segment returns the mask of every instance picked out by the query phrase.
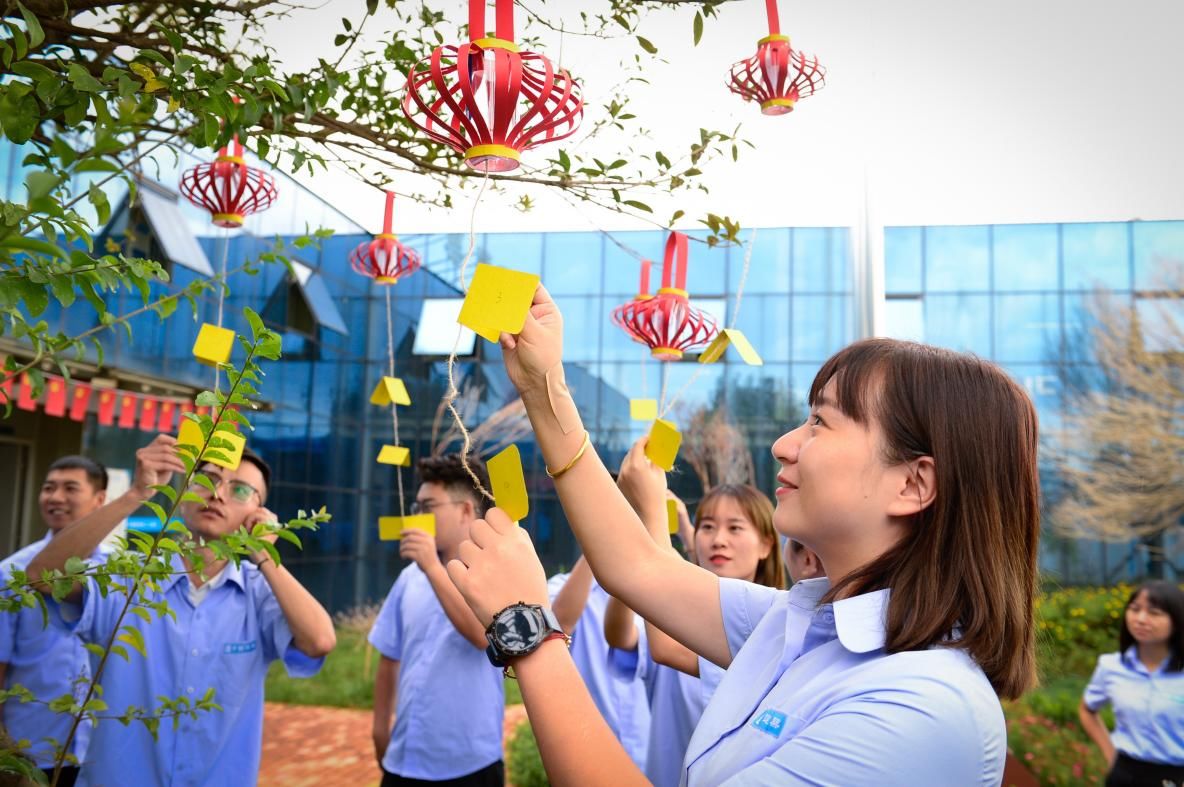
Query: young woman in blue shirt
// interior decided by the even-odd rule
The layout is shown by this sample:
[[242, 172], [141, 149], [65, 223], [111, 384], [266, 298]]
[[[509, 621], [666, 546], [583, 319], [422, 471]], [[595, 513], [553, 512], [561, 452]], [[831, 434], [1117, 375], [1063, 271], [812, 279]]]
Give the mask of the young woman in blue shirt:
[[[1121, 623], [1118, 653], [1102, 654], [1079, 707], [1079, 717], [1086, 732], [1101, 750], [1112, 767], [1106, 782], [1107, 787], [1133, 787], [1146, 784], [1184, 786], [1184, 591], [1167, 581], [1151, 581], [1136, 589], [1130, 596]], [[1113, 707], [1116, 725], [1112, 734], [1097, 714], [1105, 704]]]
[[[592, 449], [562, 375], [562, 315], [541, 286], [521, 333], [500, 336], [506, 368], [522, 399], [568, 518], [590, 565], [604, 587], [691, 650], [727, 670], [692, 738], [684, 763], [687, 784], [1000, 784], [1006, 752], [1006, 732], [999, 697], [1016, 697], [1034, 683], [1033, 606], [1039, 526], [1036, 415], [1025, 391], [997, 367], [974, 357], [912, 343], [876, 339], [854, 343], [823, 364], [810, 391], [810, 417], [772, 446], [780, 467], [774, 521], [778, 531], [815, 551], [828, 577], [800, 582], [787, 592], [718, 577], [656, 546]], [[645, 783], [595, 711], [564, 648], [553, 638], [512, 660], [548, 773], [554, 783]], [[497, 509], [475, 527], [448, 571], [480, 620], [487, 623], [518, 602], [546, 605], [546, 581], [526, 534]], [[641, 496], [660, 505], [666, 479], [637, 445], [625, 460], [652, 490]]]

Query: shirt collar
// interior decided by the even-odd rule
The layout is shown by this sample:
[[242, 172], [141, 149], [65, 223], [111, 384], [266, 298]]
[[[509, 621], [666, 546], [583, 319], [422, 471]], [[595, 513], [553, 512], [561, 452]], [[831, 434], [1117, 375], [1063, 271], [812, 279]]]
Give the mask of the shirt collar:
[[[188, 574], [179, 555], [171, 554], [169, 562], [171, 574], [160, 582], [161, 592], [167, 592], [183, 577], [189, 582]], [[218, 585], [233, 581], [241, 590], [246, 590], [246, 580], [245, 576], [246, 568], [242, 565], [235, 565], [234, 561], [229, 560], [220, 573]]]
[[[864, 653], [883, 648], [886, 640], [886, 614], [890, 590], [883, 589], [836, 601], [828, 606], [832, 608], [837, 637], [844, 648], [853, 653]], [[819, 610], [820, 601], [830, 589], [830, 582], [826, 577], [798, 581], [791, 587], [789, 599], [789, 604], [811, 614]]]

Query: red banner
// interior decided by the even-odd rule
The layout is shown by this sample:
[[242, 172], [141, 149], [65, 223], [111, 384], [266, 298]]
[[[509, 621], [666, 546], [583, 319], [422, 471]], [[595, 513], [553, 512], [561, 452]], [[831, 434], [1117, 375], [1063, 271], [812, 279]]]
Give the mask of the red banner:
[[169, 400], [163, 400], [160, 405], [159, 412], [158, 424], [156, 428], [159, 433], [172, 434], [174, 430], [174, 423], [176, 411], [176, 402]]
[[69, 413], [69, 417], [73, 420], [78, 421], [84, 421], [88, 410], [92, 389], [90, 385], [79, 383], [75, 385]]
[[129, 429], [134, 427], [136, 423], [136, 397], [126, 393], [119, 395], [120, 403], [120, 410], [118, 424], [119, 428]]
[[44, 410], [46, 414], [58, 417], [64, 416], [66, 408], [66, 384], [64, 379], [50, 378], [46, 384], [46, 397], [44, 405]]
[[31, 411], [36, 411], [36, 400], [33, 390], [33, 383], [28, 374], [24, 374], [21, 378], [20, 388], [18, 392], [17, 405], [20, 409]]

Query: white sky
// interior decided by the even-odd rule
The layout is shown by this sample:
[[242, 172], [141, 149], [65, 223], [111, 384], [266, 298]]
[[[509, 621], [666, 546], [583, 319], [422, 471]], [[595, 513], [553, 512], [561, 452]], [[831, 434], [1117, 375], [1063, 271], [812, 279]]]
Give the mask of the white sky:
[[[720, 18], [708, 22], [700, 47], [692, 47], [690, 9], [652, 12], [641, 30], [667, 62], [654, 65], [632, 108], [656, 141], [643, 148], [685, 149], [701, 126], [729, 130], [739, 121], [756, 148], [705, 170], [710, 196], [636, 194], [663, 222], [678, 207], [687, 211], [681, 229], [708, 210], [739, 219], [744, 226], [848, 225], [857, 221], [866, 189], [874, 221], [887, 225], [1155, 219], [1184, 219], [1184, 110], [1179, 82], [1184, 66], [1178, 31], [1184, 30], [1184, 3], [1174, 0], [996, 0], [985, 4], [951, 0], [781, 0], [782, 31], [828, 67], [828, 86], [785, 117], [764, 117], [723, 86], [729, 65], [754, 53], [756, 39], [767, 32], [762, 0], [739, 0], [721, 7]], [[476, 231], [535, 231], [650, 228], [636, 219], [569, 205], [538, 187], [528, 190], [538, 207], [525, 215], [509, 206], [515, 199], [487, 193], [477, 214]], [[273, 39], [285, 64], [305, 68], [315, 56], [329, 56], [341, 15], [356, 15], [361, 0], [331, 0], [321, 9], [275, 27]], [[632, 39], [592, 40], [568, 35], [563, 40], [563, 64], [581, 75], [585, 97], [593, 107], [619, 77], [611, 65], [637, 49]], [[313, 179], [312, 188], [376, 231], [382, 209], [379, 193], [341, 172]], [[395, 230], [402, 233], [467, 231], [473, 192], [456, 195], [451, 212], [398, 202]], [[574, 0], [555, 0], [544, 8], [552, 18], [591, 6]], [[603, 161], [625, 156], [617, 140], [587, 146]], [[554, 59], [559, 54], [559, 35], [545, 35], [543, 50]], [[465, 20], [465, 4], [454, 3], [455, 19]], [[526, 153], [527, 163], [551, 154]]]

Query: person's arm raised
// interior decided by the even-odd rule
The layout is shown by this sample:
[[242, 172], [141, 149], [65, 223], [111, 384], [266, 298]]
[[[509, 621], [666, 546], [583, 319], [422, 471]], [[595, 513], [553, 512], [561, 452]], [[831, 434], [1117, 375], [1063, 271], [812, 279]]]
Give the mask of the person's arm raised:
[[[26, 570], [31, 580], [39, 580], [45, 571], [64, 571], [70, 557], [88, 558], [117, 525], [137, 510], [156, 493], [152, 486], [168, 484], [174, 472], [184, 474], [187, 468], [175, 452], [176, 440], [171, 436], [162, 434], [157, 436], [148, 446], [137, 450], [135, 471], [130, 489], [124, 494], [59, 532], [28, 565]], [[65, 600], [75, 602], [81, 598], [82, 586], [76, 583]], [[52, 585], [36, 581], [34, 587], [46, 596], [52, 593]]]
[[[586, 434], [576, 407], [564, 382], [562, 363], [562, 316], [545, 289], [539, 286], [523, 329], [518, 335], [501, 334], [504, 361], [508, 375], [520, 393], [544, 459], [552, 474], [567, 518], [599, 583], [609, 592], [699, 654], [725, 667], [731, 660], [720, 607], [718, 581], [714, 575], [689, 564], [654, 543], [593, 449], [572, 462], [583, 447]], [[638, 443], [625, 461], [638, 471], [638, 482], [654, 492], [655, 504], [664, 507], [665, 478], [661, 470], [650, 465]], [[695, 617], [682, 614], [687, 607], [700, 611]]]
[[553, 611], [563, 630], [570, 635], [574, 630], [585, 609], [590, 592], [593, 575], [587, 562], [582, 555], [576, 563], [564, 584], [556, 596], [552, 605]]

